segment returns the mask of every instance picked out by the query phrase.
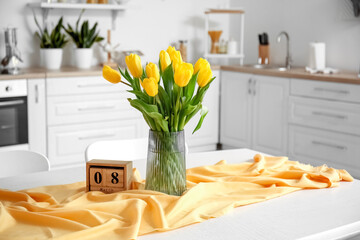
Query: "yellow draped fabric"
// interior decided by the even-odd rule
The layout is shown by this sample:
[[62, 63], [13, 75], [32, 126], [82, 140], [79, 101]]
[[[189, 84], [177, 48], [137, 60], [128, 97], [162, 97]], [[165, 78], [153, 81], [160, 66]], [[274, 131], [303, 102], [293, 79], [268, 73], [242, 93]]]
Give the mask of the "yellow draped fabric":
[[324, 188], [337, 186], [340, 181], [350, 181], [354, 179], [344, 170], [337, 170], [326, 166], [314, 167], [289, 160], [284, 157], [265, 157], [261, 155], [256, 155], [253, 162], [246, 162], [238, 164], [227, 164], [224, 160], [215, 165], [198, 167], [187, 170], [188, 190], [181, 197], [171, 196], [157, 192], [142, 190], [145, 182], [140, 179], [138, 173], [134, 170], [134, 190], [111, 194], [105, 194], [97, 191], [85, 193], [85, 183], [81, 182], [72, 184], [42, 187], [16, 192], [4, 190], [0, 190], [0, 239], [46, 239], [50, 238], [61, 239], [136, 239], [138, 235], [147, 234], [156, 231], [167, 231], [223, 215], [235, 207], [263, 201], [302, 189]]

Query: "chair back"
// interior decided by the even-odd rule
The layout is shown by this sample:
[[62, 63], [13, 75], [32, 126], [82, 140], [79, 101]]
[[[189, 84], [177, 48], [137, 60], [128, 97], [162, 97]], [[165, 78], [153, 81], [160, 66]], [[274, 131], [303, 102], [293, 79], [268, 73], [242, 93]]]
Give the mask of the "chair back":
[[49, 160], [43, 155], [39, 153], [31, 151], [23, 150], [15, 150], [11, 151], [0, 152], [0, 178], [15, 176], [23, 174], [28, 173], [43, 171], [49, 171], [50, 167]]
[[95, 159], [114, 160], [118, 160], [131, 161], [141, 159], [146, 159], [147, 155], [148, 145], [148, 138], [138, 138], [136, 139], [116, 140], [102, 141], [94, 142], [88, 146], [85, 152], [85, 158], [86, 162]]

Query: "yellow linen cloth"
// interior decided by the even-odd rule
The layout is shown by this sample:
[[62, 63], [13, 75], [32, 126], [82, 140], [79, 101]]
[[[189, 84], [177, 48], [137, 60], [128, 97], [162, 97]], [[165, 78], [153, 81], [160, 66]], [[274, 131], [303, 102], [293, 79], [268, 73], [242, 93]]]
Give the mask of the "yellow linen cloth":
[[138, 172], [134, 171], [133, 190], [110, 194], [106, 194], [96, 191], [85, 193], [85, 182], [62, 185], [41, 187], [17, 192], [5, 190], [0, 190], [0, 239], [108, 239], [136, 239], [138, 235], [147, 234], [156, 231], [166, 231], [220, 216], [236, 207], [263, 201], [302, 189], [324, 188], [337, 186], [340, 181], [353, 181], [351, 175], [344, 170], [337, 170], [326, 166], [314, 167], [289, 160], [285, 157], [265, 157], [257, 154], [252, 161], [236, 164], [227, 164], [224, 160], [215, 165], [198, 167], [187, 170], [188, 190], [181, 196], [171, 196], [158, 192], [143, 190], [144, 182], [139, 176]]

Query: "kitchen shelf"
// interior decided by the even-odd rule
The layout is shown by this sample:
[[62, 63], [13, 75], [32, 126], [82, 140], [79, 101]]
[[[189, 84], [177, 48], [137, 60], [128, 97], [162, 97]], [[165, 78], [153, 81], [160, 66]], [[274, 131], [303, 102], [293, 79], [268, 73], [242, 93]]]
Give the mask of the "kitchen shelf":
[[54, 3], [40, 2], [38, 3], [27, 3], [28, 7], [33, 8], [39, 8], [42, 10], [44, 27], [47, 23], [47, 21], [48, 15], [50, 10], [55, 9], [72, 9], [79, 10], [83, 9], [90, 10], [107, 10], [112, 12], [111, 17], [112, 15], [112, 29], [114, 30], [116, 27], [116, 19], [119, 11], [125, 11], [128, 7], [124, 5], [110, 4], [98, 4], [76, 3]]
[[244, 58], [244, 54], [215, 54], [207, 53], [203, 56], [206, 58]]
[[[229, 59], [239, 58], [240, 65], [243, 65], [243, 61], [245, 56], [244, 53], [244, 29], [245, 15], [245, 11], [242, 9], [208, 9], [204, 12], [206, 17], [205, 24], [205, 43], [204, 45], [205, 51], [204, 57], [207, 58]], [[210, 15], [213, 14], [239, 14], [241, 19], [240, 24], [239, 48], [239, 53], [235, 54], [215, 54], [209, 53], [209, 37], [208, 33], [209, 29]]]

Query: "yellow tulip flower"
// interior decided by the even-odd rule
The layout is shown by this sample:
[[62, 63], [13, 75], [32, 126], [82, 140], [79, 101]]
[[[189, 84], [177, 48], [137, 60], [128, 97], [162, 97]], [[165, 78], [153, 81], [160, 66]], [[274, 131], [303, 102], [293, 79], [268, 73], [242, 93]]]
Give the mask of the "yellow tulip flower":
[[141, 84], [144, 89], [149, 96], [153, 97], [157, 95], [158, 93], [158, 85], [155, 79], [156, 78], [151, 77], [150, 78], [146, 78], [142, 81], [140, 81]]
[[197, 62], [195, 64], [194, 69], [194, 73], [197, 73], [200, 69], [205, 68], [210, 68], [210, 64], [209, 63], [206, 59], [200, 58], [199, 58]]
[[119, 72], [111, 68], [110, 66], [106, 65], [105, 65], [102, 70], [103, 76], [105, 79], [111, 83], [115, 84], [121, 82], [121, 76]]
[[183, 63], [180, 51], [174, 51], [169, 54], [174, 67], [175, 70], [179, 64]]
[[153, 63], [149, 63], [146, 67], [146, 73], [148, 78], [151, 77], [153, 77], [156, 81], [156, 83], [158, 83], [160, 79], [159, 69], [158, 69], [157, 65]]
[[209, 66], [205, 68], [201, 68], [197, 77], [197, 82], [200, 88], [201, 87], [205, 87], [210, 81], [212, 77], [212, 72], [210, 66]]
[[160, 53], [160, 57], [159, 55], [160, 58], [161, 68], [163, 72], [171, 63], [171, 60], [169, 55], [166, 51], [162, 50]]
[[127, 66], [133, 77], [138, 78], [140, 78], [141, 77], [143, 73], [143, 69], [141, 64], [141, 60], [139, 56], [136, 54], [130, 54], [130, 55], [125, 57], [125, 61]]
[[173, 47], [169, 46], [166, 51], [170, 56], [174, 51], [176, 51], [175, 47]]
[[175, 69], [174, 80], [177, 85], [181, 87], [186, 87], [189, 82], [194, 72], [193, 65], [189, 63], [180, 63]]

